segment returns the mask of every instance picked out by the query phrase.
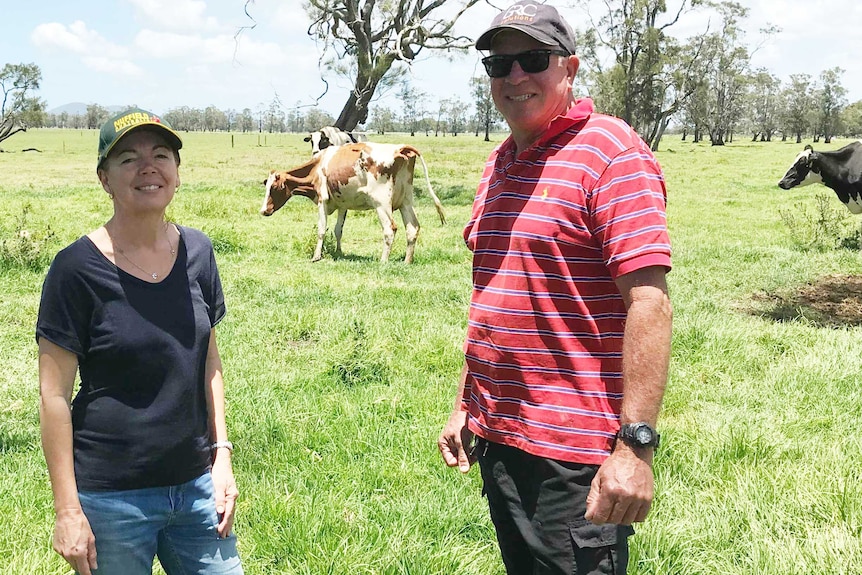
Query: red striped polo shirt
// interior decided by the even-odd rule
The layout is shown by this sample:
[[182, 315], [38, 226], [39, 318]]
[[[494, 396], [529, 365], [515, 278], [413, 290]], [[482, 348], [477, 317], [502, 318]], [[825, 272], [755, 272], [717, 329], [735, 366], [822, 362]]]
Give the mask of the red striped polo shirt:
[[541, 139], [517, 157], [511, 136], [489, 155], [463, 238], [473, 253], [473, 289], [464, 348], [468, 372], [462, 406], [469, 411], [469, 428], [477, 435], [545, 458], [599, 465], [609, 454], [617, 431], [622, 394], [622, 347], [626, 310], [614, 278], [644, 267], [657, 265], [670, 268], [670, 245], [666, 223], [666, 193], [663, 175], [653, 154], [632, 128], [620, 119], [594, 113], [591, 99], [580, 99], [566, 115], [557, 117]]

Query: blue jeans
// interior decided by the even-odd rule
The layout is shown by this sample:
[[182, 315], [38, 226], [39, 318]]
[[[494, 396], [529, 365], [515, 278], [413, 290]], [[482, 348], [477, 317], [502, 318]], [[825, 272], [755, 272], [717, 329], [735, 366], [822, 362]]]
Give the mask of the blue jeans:
[[81, 504], [95, 537], [98, 567], [93, 575], [152, 575], [154, 557], [158, 556], [160, 562], [167, 575], [242, 575], [242, 569], [237, 551], [235, 534], [221, 540], [217, 533], [218, 517], [215, 506], [214, 490], [211, 476], [208, 472], [194, 480], [175, 486], [104, 492], [78, 492]]

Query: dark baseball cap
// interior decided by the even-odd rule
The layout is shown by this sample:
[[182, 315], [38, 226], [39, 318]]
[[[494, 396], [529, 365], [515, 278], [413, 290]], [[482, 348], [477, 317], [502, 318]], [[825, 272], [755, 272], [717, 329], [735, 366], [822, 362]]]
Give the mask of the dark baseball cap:
[[534, 1], [522, 1], [513, 4], [494, 18], [490, 26], [477, 40], [475, 45], [478, 50], [490, 50], [493, 37], [499, 32], [507, 29], [516, 30], [526, 34], [544, 44], [551, 46], [558, 46], [572, 55], [576, 53], [576, 43], [574, 33], [570, 27], [554, 7]]
[[101, 127], [99, 141], [97, 170], [113, 148], [125, 135], [134, 130], [143, 127], [155, 128], [164, 136], [169, 144], [176, 151], [182, 148], [182, 142], [179, 136], [168, 123], [155, 114], [139, 108], [131, 108], [119, 113], [106, 121]]

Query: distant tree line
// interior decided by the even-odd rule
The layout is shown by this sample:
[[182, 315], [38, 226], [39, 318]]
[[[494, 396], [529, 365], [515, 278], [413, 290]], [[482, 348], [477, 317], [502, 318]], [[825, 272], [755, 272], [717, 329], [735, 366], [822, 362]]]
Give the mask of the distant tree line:
[[[829, 143], [834, 136], [862, 136], [862, 100], [848, 105], [841, 68], [826, 69], [816, 79], [806, 74], [794, 74], [784, 82], [766, 69], [752, 69], [751, 61], [759, 46], [752, 49], [745, 44], [742, 23], [749, 11], [733, 0], [607, 0], [600, 18], [591, 17], [588, 0], [571, 0], [581, 5], [587, 15], [586, 30], [578, 35], [578, 52], [583, 64], [577, 81], [595, 101], [597, 110], [624, 118], [656, 150], [666, 130], [674, 129], [697, 142], [708, 138], [713, 145], [722, 145], [742, 133], [757, 141], [809, 137]], [[276, 96], [271, 103], [241, 110], [180, 107], [163, 112], [164, 117], [178, 130], [260, 132], [309, 132], [327, 125], [362, 129], [382, 134], [394, 131], [438, 136], [488, 133], [503, 127], [492, 100], [486, 76], [470, 79], [471, 102], [456, 96], [434, 99], [410, 85], [402, 67], [392, 67], [395, 62], [411, 62], [422, 47], [457, 51], [470, 44], [466, 38], [450, 35], [451, 26], [476, 0], [460, 0], [454, 18], [436, 20], [430, 15], [439, 4], [417, 0], [377, 11], [374, 3], [357, 0], [337, 0], [330, 4], [314, 0], [306, 9], [313, 23], [312, 33], [329, 50], [337, 46], [339, 57], [327, 60], [322, 68], [341, 75], [356, 74], [356, 86], [338, 119], [316, 106], [284, 106]], [[98, 104], [88, 105], [86, 114], [47, 114], [44, 101], [34, 96], [42, 77], [37, 64], [6, 64], [0, 73], [0, 140], [31, 127], [98, 128], [110, 113]], [[685, 12], [709, 10], [711, 16], [705, 30], [682, 42], [669, 33]], [[355, 48], [369, 38], [343, 27], [343, 22], [374, 22], [386, 31], [358, 58]], [[422, 29], [423, 22], [437, 30], [423, 46], [423, 36], [412, 36], [393, 51], [383, 39]], [[385, 91], [398, 88], [397, 105], [374, 104]], [[780, 31], [772, 28], [763, 30], [764, 39]], [[369, 72], [368, 68], [380, 59], [379, 67]]]
[[[805, 74], [795, 74], [785, 83], [765, 69], [752, 70], [750, 62], [754, 53], [743, 41], [744, 33], [740, 24], [748, 15], [748, 9], [732, 1], [682, 0], [617, 0], [605, 2], [607, 10], [598, 20], [590, 19], [588, 30], [579, 39], [586, 85], [599, 110], [624, 118], [655, 150], [668, 126], [676, 125], [685, 139], [690, 133], [696, 142], [708, 137], [713, 145], [722, 145], [736, 134], [749, 133], [754, 140], [769, 141], [779, 133], [782, 139], [794, 136], [798, 142], [806, 135], [829, 142], [834, 135], [855, 136], [862, 134], [861, 101], [847, 106], [846, 90], [841, 84], [842, 68], [824, 70], [816, 80]], [[709, 24], [704, 31], [682, 42], [668, 33], [684, 13], [694, 10], [709, 10], [717, 16], [718, 26], [713, 30]], [[761, 31], [765, 38], [779, 32], [775, 27]], [[589, 2], [578, 0], [579, 4], [589, 16]], [[609, 53], [612, 57], [610, 65], [602, 65]]]
[[[391, 132], [408, 132], [414, 136], [418, 133], [437, 136], [456, 135], [463, 133], [483, 134], [487, 140], [489, 133], [500, 128], [500, 118], [490, 97], [490, 83], [485, 76], [470, 80], [475, 100], [472, 105], [458, 97], [442, 98], [433, 105], [427, 94], [417, 90], [404, 80], [398, 95], [397, 111], [387, 106], [372, 106], [370, 119], [363, 129], [379, 134]], [[260, 104], [253, 111], [250, 107], [239, 111], [233, 109], [221, 110], [212, 105], [203, 110], [186, 106], [171, 109], [161, 114], [175, 129], [182, 131], [307, 133], [337, 122], [333, 116], [320, 108], [297, 105], [287, 111], [276, 97], [269, 105]], [[69, 128], [74, 129], [97, 129], [113, 113], [99, 104], [88, 104], [84, 114], [72, 114], [68, 112], [48, 113], [43, 110], [33, 113], [27, 127]]]

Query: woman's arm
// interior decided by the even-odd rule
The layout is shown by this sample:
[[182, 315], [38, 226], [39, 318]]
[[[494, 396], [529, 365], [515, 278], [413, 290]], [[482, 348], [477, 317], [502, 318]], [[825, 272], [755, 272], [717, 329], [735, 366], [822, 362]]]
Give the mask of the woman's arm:
[[54, 550], [62, 556], [80, 575], [90, 575], [92, 569], [97, 568], [95, 539], [87, 519], [82, 510], [78, 496], [74, 468], [71, 410], [71, 397], [78, 365], [77, 357], [72, 353], [43, 338], [39, 338], [40, 421], [42, 444], [52, 488], [56, 516], [53, 543]]
[[[206, 388], [211, 434], [213, 439], [216, 443], [228, 441], [225, 417], [224, 385], [222, 373], [222, 365], [217, 346], [215, 328], [211, 329], [206, 365]], [[215, 491], [216, 507], [220, 517], [218, 532], [220, 537], [227, 537], [231, 532], [234, 520], [235, 502], [239, 494], [234, 479], [231, 462], [231, 450], [226, 447], [221, 447], [214, 450], [212, 473]]]

